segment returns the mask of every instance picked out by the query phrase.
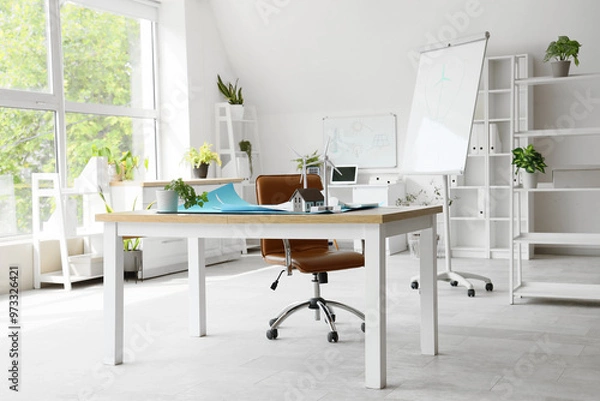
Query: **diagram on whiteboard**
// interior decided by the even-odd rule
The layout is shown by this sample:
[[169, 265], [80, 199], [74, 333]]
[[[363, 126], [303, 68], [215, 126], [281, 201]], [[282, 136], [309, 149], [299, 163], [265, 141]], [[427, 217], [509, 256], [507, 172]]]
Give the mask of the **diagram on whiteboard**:
[[360, 168], [384, 168], [396, 166], [396, 119], [394, 114], [377, 116], [364, 116], [324, 118], [324, 138], [325, 142], [329, 139], [330, 143], [329, 150], [330, 159], [336, 164], [343, 165], [347, 164], [356, 165]]
[[430, 118], [434, 121], [443, 121], [449, 114], [453, 106], [458, 100], [462, 85], [465, 72], [464, 67], [464, 63], [458, 57], [451, 57], [445, 62], [441, 64], [433, 66], [427, 73], [427, 81], [425, 95], [426, 104]]

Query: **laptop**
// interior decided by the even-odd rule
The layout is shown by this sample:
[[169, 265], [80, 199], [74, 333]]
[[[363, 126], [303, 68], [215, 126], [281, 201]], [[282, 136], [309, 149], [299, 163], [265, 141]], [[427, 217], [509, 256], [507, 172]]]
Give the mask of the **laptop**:
[[335, 169], [331, 168], [330, 184], [335, 185], [348, 185], [357, 183], [358, 169], [357, 165], [338, 165]]

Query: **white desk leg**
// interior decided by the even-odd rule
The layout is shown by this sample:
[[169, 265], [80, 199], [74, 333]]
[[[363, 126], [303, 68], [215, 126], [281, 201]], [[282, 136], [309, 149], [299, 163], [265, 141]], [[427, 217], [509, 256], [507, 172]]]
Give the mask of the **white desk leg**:
[[380, 226], [368, 227], [365, 242], [365, 263], [366, 303], [365, 318], [366, 322], [365, 343], [365, 384], [367, 388], [380, 389], [386, 387], [386, 294], [385, 249], [385, 240]]
[[432, 228], [421, 231], [420, 240], [420, 286], [421, 318], [421, 354], [434, 355], [438, 354], [438, 315], [437, 292], [437, 247], [436, 216], [432, 215]]
[[123, 299], [124, 295], [124, 280], [122, 243], [122, 238], [117, 235], [117, 223], [104, 223], [104, 254], [103, 258], [104, 276], [103, 282], [104, 298], [104, 331], [105, 353], [104, 364], [117, 365], [123, 363], [124, 325], [124, 313], [123, 309], [124, 305]]
[[189, 324], [190, 335], [198, 337], [206, 335], [206, 293], [205, 258], [205, 247], [203, 238], [188, 238], [188, 268], [189, 290]]

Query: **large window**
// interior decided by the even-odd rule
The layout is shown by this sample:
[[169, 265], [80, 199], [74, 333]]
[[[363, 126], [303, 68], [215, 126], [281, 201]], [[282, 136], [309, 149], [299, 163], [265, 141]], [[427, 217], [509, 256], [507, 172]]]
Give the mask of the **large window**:
[[0, 0], [0, 210], [17, 217], [0, 221], [0, 238], [31, 233], [31, 172], [59, 172], [63, 186], [71, 186], [92, 155], [92, 146], [111, 148], [114, 154], [129, 151], [143, 159], [148, 159], [150, 168], [145, 173], [146, 178], [156, 178], [156, 113], [154, 38], [155, 24], [152, 17], [157, 11], [152, 1], [114, 0]]

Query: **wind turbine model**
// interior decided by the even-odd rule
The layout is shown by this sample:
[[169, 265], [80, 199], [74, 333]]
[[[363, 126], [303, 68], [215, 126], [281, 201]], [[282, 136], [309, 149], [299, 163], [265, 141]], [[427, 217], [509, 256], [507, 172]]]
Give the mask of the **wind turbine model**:
[[324, 153], [323, 158], [316, 161], [310, 163], [306, 163], [307, 156], [300, 155], [297, 151], [290, 147], [290, 148], [302, 161], [302, 171], [301, 180], [303, 183], [303, 187], [307, 189], [307, 181], [306, 177], [307, 173], [307, 167], [320, 164], [323, 164], [324, 168], [323, 177], [324, 189], [325, 207], [328, 207], [328, 190], [327, 169], [327, 165], [329, 165], [336, 171], [341, 174], [341, 173], [334, 164], [328, 157], [328, 150], [330, 142], [330, 138], [328, 138]]

